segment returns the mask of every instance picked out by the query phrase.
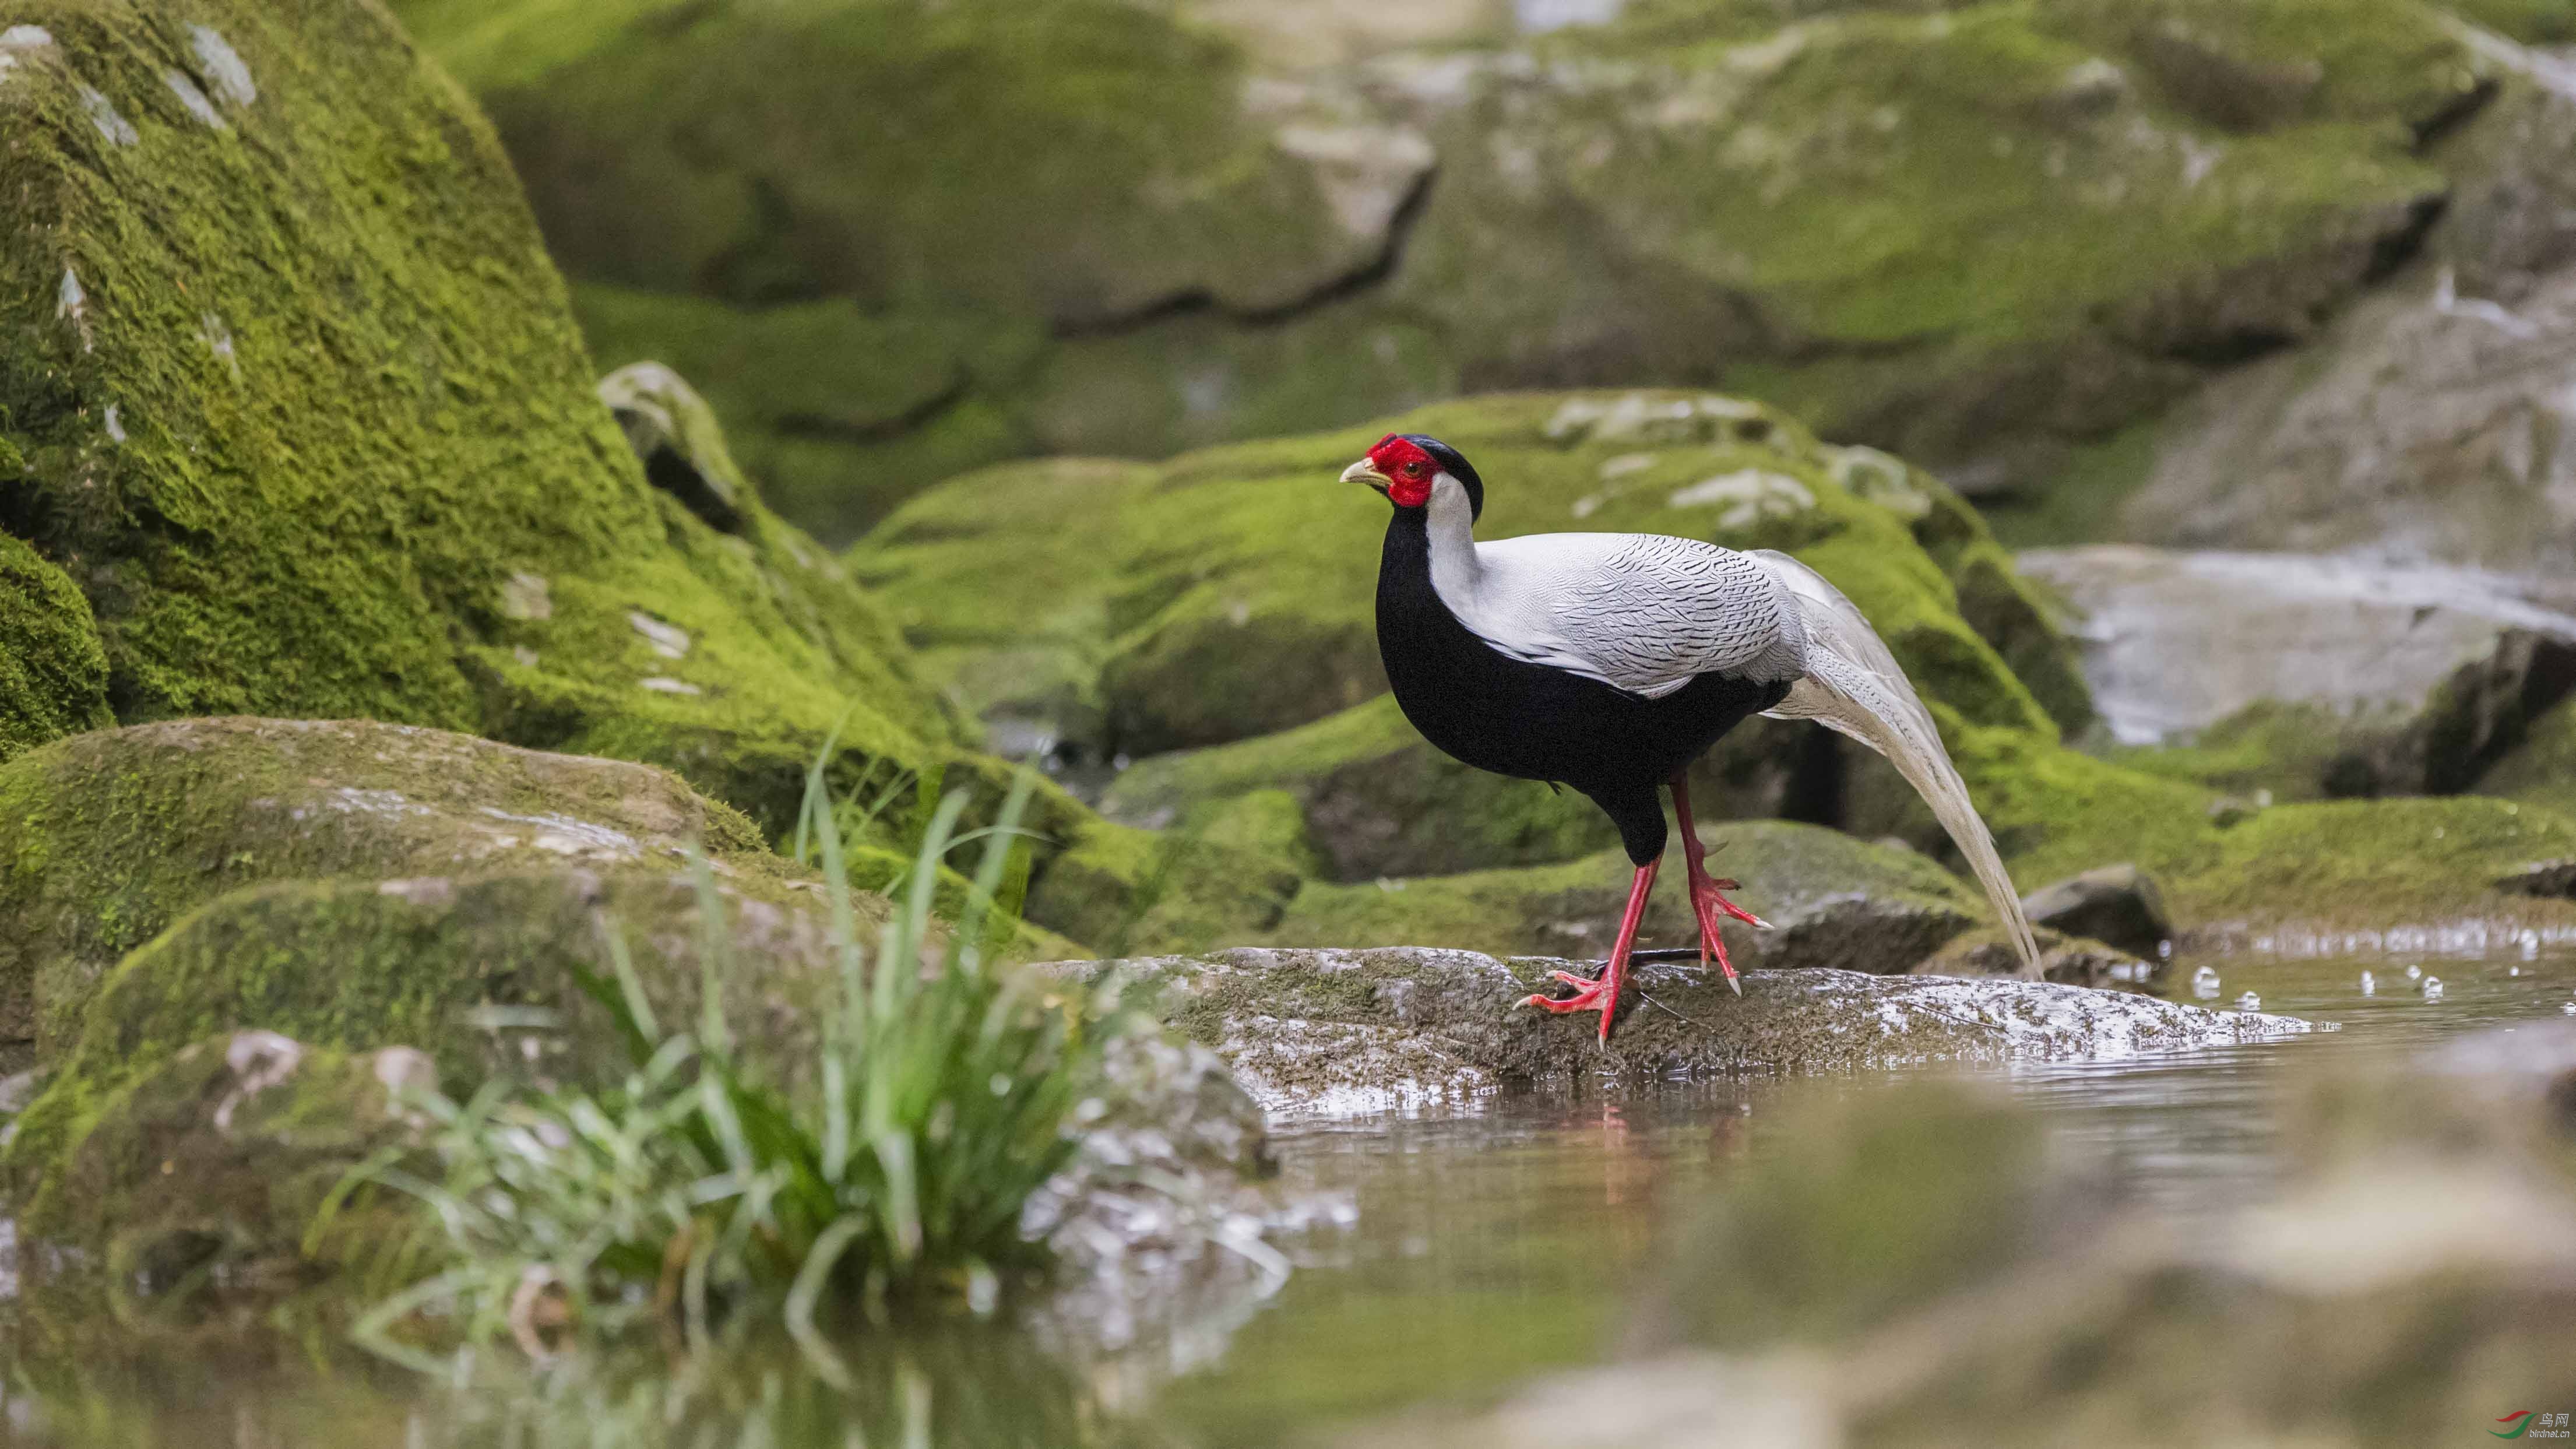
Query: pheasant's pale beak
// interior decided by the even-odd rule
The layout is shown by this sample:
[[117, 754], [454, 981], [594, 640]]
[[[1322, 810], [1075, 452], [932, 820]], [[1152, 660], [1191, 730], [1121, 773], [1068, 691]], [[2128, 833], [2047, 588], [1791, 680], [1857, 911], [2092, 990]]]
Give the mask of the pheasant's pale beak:
[[1340, 481], [1365, 483], [1383, 494], [1389, 491], [1392, 480], [1379, 470], [1372, 460], [1364, 458], [1345, 469]]

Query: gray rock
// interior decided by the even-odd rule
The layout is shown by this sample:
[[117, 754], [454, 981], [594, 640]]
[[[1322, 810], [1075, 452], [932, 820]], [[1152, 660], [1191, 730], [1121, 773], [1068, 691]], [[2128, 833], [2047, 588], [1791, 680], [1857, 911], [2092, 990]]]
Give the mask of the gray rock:
[[2307, 788], [2337, 795], [2463, 790], [2514, 742], [2532, 718], [2576, 684], [2576, 616], [2527, 601], [2534, 587], [2504, 575], [2444, 566], [2399, 566], [2303, 555], [2176, 551], [2108, 545], [2025, 552], [2018, 565], [2059, 592], [2078, 615], [2086, 673], [2102, 716], [2122, 743], [2170, 742], [2243, 719], [2260, 706], [2294, 706], [2313, 717], [2287, 730], [2315, 778]]
[[1550, 958], [1503, 959], [1434, 947], [1373, 950], [1238, 950], [1208, 955], [1062, 964], [1044, 969], [1088, 979], [1117, 970], [1159, 990], [1159, 1012], [1188, 1036], [1224, 1054], [1255, 1098], [1272, 1111], [1357, 1113], [1473, 1096], [1508, 1083], [1586, 1079], [1637, 1086], [1697, 1073], [1841, 1071], [1954, 1060], [2095, 1060], [2274, 1039], [2310, 1031], [2309, 1023], [2286, 1017], [2216, 1012], [2136, 995], [2043, 982], [1878, 976], [1844, 971], [1748, 972], [1740, 999], [1697, 969], [1641, 967], [1607, 1052], [1597, 1046], [1591, 1017], [1559, 1018], [1517, 1004], [1557, 970], [1594, 968]]
[[2509, 79], [2503, 95], [2442, 158], [2457, 180], [2445, 217], [2427, 241], [2426, 258], [2359, 301], [2305, 347], [2229, 372], [2160, 423], [2153, 462], [2118, 514], [2120, 536], [2178, 546], [2334, 551], [2359, 549], [2380, 557], [2545, 572], [2576, 564], [2576, 449], [2569, 446], [2568, 360], [2576, 354], [2576, 171], [2565, 160], [2576, 145], [2576, 79], [2563, 62], [2472, 32], [2472, 47]]
[[2134, 864], [2106, 866], [2044, 887], [2023, 898], [2024, 910], [2032, 923], [2091, 938], [2150, 959], [2175, 934], [2173, 921], [2155, 881]]

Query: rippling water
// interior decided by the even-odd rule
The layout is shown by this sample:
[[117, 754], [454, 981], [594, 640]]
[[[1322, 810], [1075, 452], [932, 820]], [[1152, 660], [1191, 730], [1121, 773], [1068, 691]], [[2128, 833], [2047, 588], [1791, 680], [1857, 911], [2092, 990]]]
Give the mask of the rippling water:
[[[1905, 1092], [1909, 1076], [1695, 1083], [1613, 1102], [1576, 1090], [1495, 1098], [1469, 1110], [1282, 1126], [1276, 1140], [1286, 1193], [1346, 1206], [1288, 1244], [1299, 1270], [1274, 1297], [1202, 1316], [1189, 1332], [1118, 1357], [1046, 1352], [1024, 1337], [972, 1333], [911, 1340], [855, 1407], [798, 1372], [784, 1354], [689, 1397], [690, 1433], [664, 1428], [674, 1409], [663, 1367], [650, 1361], [544, 1396], [507, 1374], [460, 1395], [308, 1349], [243, 1348], [223, 1335], [121, 1372], [34, 1372], [53, 1393], [12, 1392], [0, 1430], [17, 1442], [275, 1445], [622, 1442], [845, 1444], [855, 1424], [869, 1443], [1271, 1445], [1327, 1439], [1333, 1426], [1427, 1404], [1471, 1407], [1499, 1400], [1527, 1373], [1614, 1358], [1635, 1303], [1647, 1296], [1672, 1215], [1784, 1145], [1770, 1130], [1786, 1094]], [[2033, 1066], [1992, 1072], [2004, 1089], [2042, 1112], [2061, 1142], [2103, 1164], [2127, 1199], [2185, 1220], [2261, 1198], [2275, 1184], [2284, 1146], [2275, 1090], [2286, 1076], [2333, 1059], [2398, 1073], [2430, 1042], [2471, 1029], [2556, 1018], [2576, 996], [2576, 952], [2420, 963], [2444, 988], [2430, 1001], [2405, 959], [2217, 960], [2216, 1003], [2257, 992], [2263, 1008], [2339, 1027], [2277, 1044], [2089, 1066]], [[49, 1362], [20, 1342], [19, 1361], [43, 1371]]]

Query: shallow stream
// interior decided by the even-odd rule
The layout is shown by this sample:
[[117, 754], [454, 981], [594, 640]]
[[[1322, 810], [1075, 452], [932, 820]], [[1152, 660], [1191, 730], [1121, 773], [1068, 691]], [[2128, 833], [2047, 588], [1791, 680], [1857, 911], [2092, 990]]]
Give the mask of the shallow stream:
[[[1355, 1120], [1281, 1123], [1274, 1136], [1285, 1195], [1313, 1206], [1313, 1224], [1283, 1241], [1297, 1271], [1266, 1300], [1244, 1291], [1122, 1349], [1047, 1350], [1026, 1335], [980, 1332], [907, 1341], [891, 1369], [878, 1345], [854, 1401], [817, 1382], [785, 1351], [762, 1355], [682, 1394], [657, 1358], [540, 1390], [512, 1372], [489, 1373], [463, 1392], [379, 1368], [289, 1332], [209, 1330], [126, 1365], [22, 1304], [5, 1325], [16, 1370], [0, 1428], [13, 1442], [268, 1446], [614, 1443], [1258, 1446], [1332, 1442], [1337, 1428], [1415, 1409], [1491, 1405], [1532, 1374], [1618, 1356], [1676, 1215], [1783, 1146], [1773, 1125], [1788, 1093], [1907, 1092], [1917, 1074], [1694, 1083], [1612, 1101], [1574, 1090], [1496, 1097], [1467, 1109]], [[2003, 1068], [1985, 1073], [2108, 1171], [2123, 1197], [2186, 1223], [2272, 1192], [2285, 1148], [2278, 1089], [2289, 1076], [2334, 1061], [2395, 1073], [2435, 1040], [2475, 1029], [2558, 1018], [2576, 999], [2576, 952], [2418, 962], [2444, 989], [2429, 1000], [2409, 960], [2216, 958], [2218, 1006], [2257, 991], [2262, 1008], [2340, 1027], [2277, 1044], [2092, 1065]], [[2174, 972], [2187, 1001], [2196, 961]]]

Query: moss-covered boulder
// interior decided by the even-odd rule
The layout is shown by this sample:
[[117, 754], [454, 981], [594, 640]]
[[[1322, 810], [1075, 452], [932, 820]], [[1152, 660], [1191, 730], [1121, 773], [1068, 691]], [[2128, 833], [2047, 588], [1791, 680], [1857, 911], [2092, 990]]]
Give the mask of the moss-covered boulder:
[[1648, 1089], [1687, 1076], [1754, 1071], [1850, 1071], [1946, 1060], [2107, 1060], [2161, 1051], [2265, 1041], [2306, 1032], [2309, 1024], [2292, 1018], [2208, 1011], [2134, 994], [2039, 982], [1878, 976], [1836, 971], [1750, 973], [1740, 997], [1699, 973], [1648, 965], [1634, 978], [1662, 1007], [1632, 999], [1606, 1052], [1588, 1026], [1518, 1005], [1557, 969], [1586, 970], [1585, 963], [1549, 958], [1500, 959], [1465, 951], [1403, 948], [1375, 950], [1250, 949], [1057, 968], [1083, 980], [1114, 970], [1150, 988], [1167, 1022], [1228, 1058], [1245, 1084], [1273, 1110], [1353, 1113], [1473, 1097], [1507, 1084], [1583, 1081]]
[[2431, 8], [2401, 0], [2005, 0], [1933, 7], [1888, 0], [1787, 9], [1719, 0], [1611, 7], [1612, 22], [1516, 35], [1505, 6], [1306, 7], [1284, 20], [1247, 5], [800, 0], [784, 6], [621, 0], [570, 22], [536, 1], [407, 0], [399, 7], [494, 111], [611, 364], [652, 357], [725, 381], [715, 399], [793, 516], [837, 539], [947, 472], [1032, 451], [1140, 455], [1354, 421], [1398, 405], [1500, 387], [1694, 380], [1783, 397], [1824, 430], [1901, 449], [1986, 484], [2049, 487], [2067, 456], [2184, 394], [2222, 364], [2305, 337], [2418, 243], [2451, 178], [2421, 143], [2470, 119], [2504, 67]]
[[854, 760], [927, 767], [953, 738], [943, 710], [914, 679], [893, 626], [815, 544], [749, 500], [728, 532], [649, 482], [601, 400], [564, 291], [499, 145], [469, 103], [375, 3], [39, 0], [15, 11], [0, 73], [0, 187], [12, 198], [0, 253], [0, 525], [62, 571], [89, 601], [119, 720], [224, 712], [379, 718], [667, 764], [776, 828], [791, 810], [812, 750], [837, 721]]
[[[741, 814], [700, 797], [666, 771], [626, 762], [539, 753], [439, 731], [366, 723], [207, 718], [83, 735], [22, 756], [0, 772], [0, 1035], [12, 1057], [54, 1056], [76, 1039], [94, 991], [119, 960], [207, 902], [237, 889], [269, 882], [326, 879], [382, 880], [575, 865], [598, 871], [664, 873], [683, 871], [688, 850], [700, 850], [727, 882], [775, 900], [789, 892], [789, 871]], [[205, 1028], [278, 1023], [217, 1019]], [[330, 974], [318, 953], [308, 967]]]
[[710, 964], [718, 968], [726, 1010], [742, 1036], [783, 1064], [813, 1040], [838, 981], [820, 901], [767, 902], [728, 888], [709, 893], [685, 877], [556, 867], [385, 880], [288, 881], [236, 891], [202, 907], [120, 964], [95, 990], [71, 1037], [52, 1051], [50, 1084], [20, 1118], [0, 1169], [23, 1189], [59, 1192], [64, 1158], [122, 1091], [193, 1041], [238, 1028], [279, 1032], [311, 1047], [358, 1052], [405, 1044], [427, 1053], [446, 1080], [477, 1083], [502, 1073], [573, 1082], [599, 1082], [628, 1063], [627, 1044], [585, 983], [615, 980], [609, 935], [620, 937], [662, 1020], [693, 1020]]
[[0, 763], [50, 740], [112, 722], [106, 695], [107, 665], [89, 605], [68, 577], [16, 538], [0, 533]]
[[[197, 1288], [209, 1275], [276, 1266], [276, 1256], [301, 1242], [351, 1170], [382, 1148], [398, 1146], [413, 1133], [404, 1095], [436, 1089], [437, 1072], [429, 1057], [402, 1045], [358, 1053], [314, 1049], [271, 1031], [216, 1034], [174, 1052], [161, 1066], [117, 1092], [62, 1166], [60, 1181], [29, 1205], [20, 1231], [97, 1254], [103, 1277], [139, 1298]], [[326, 1254], [353, 1240], [361, 1223], [400, 1231], [392, 1212], [364, 1206], [335, 1223]]]

